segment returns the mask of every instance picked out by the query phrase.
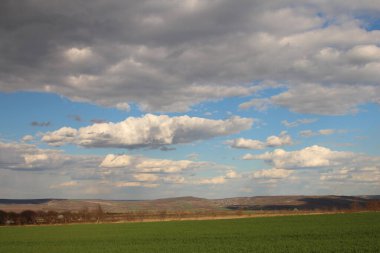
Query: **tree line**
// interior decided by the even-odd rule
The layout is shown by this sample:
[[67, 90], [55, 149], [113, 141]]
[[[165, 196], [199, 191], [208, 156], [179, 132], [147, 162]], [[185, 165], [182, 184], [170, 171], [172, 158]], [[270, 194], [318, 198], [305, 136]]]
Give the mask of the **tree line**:
[[243, 211], [239, 210], [235, 211], [227, 210], [222, 210], [218, 211], [212, 210], [185, 211], [181, 210], [176, 211], [158, 210], [157, 211], [139, 210], [130, 211], [123, 213], [112, 213], [104, 212], [100, 205], [95, 209], [89, 210], [88, 208], [84, 208], [76, 212], [66, 211], [62, 212], [52, 211], [38, 211], [26, 210], [19, 213], [0, 210], [0, 225], [11, 225], [54, 224], [77, 223], [91, 223], [106, 222], [129, 221], [160, 220], [173, 219], [180, 220], [186, 218], [215, 217], [236, 215], [239, 216], [243, 215]]
[[63, 223], [86, 222], [99, 222], [103, 220], [106, 214], [103, 210], [100, 205], [96, 209], [90, 210], [88, 208], [84, 208], [77, 212], [66, 211], [62, 212], [52, 211], [39, 211], [25, 210], [19, 213], [13, 212], [14, 211], [7, 212], [0, 209], [0, 225], [17, 225], [40, 224], [59, 224]]

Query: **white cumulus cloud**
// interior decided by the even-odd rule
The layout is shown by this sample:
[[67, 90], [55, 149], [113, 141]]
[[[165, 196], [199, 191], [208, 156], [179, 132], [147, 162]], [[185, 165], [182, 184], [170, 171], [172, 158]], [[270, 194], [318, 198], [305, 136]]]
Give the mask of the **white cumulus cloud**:
[[0, 141], [0, 169], [19, 170], [27, 170], [31, 171], [38, 170], [55, 170], [66, 169], [70, 167], [74, 168], [83, 167], [97, 168], [101, 158], [97, 156], [83, 155], [72, 155], [66, 154], [62, 151], [49, 149], [39, 149], [36, 145], [23, 143], [11, 142], [4, 142]]
[[267, 138], [265, 142], [257, 140], [241, 138], [239, 138], [232, 140], [227, 141], [226, 144], [231, 145], [229, 146], [233, 148], [246, 149], [253, 149], [257, 150], [264, 149], [270, 147], [278, 147], [287, 145], [291, 145], [293, 142], [291, 136], [288, 135], [286, 131], [282, 131], [279, 136], [270, 136]]
[[164, 115], [157, 116], [151, 114], [147, 114], [139, 118], [130, 117], [121, 122], [115, 123], [99, 123], [77, 129], [65, 127], [52, 132], [45, 133], [42, 138], [43, 141], [52, 146], [60, 146], [66, 144], [74, 144], [85, 147], [110, 147], [125, 148], [158, 147], [168, 145], [195, 142], [193, 141], [204, 140], [219, 136], [230, 135], [251, 128], [254, 119], [234, 117], [224, 120], [214, 120], [196, 117], [183, 116], [171, 117]]
[[297, 126], [305, 124], [310, 124], [315, 122], [319, 119], [313, 118], [303, 118], [305, 119], [300, 119], [293, 121], [290, 122], [286, 120], [284, 120], [281, 122], [284, 126], [289, 128], [293, 127], [297, 127]]
[[322, 130], [314, 131], [310, 130], [306, 130], [300, 131], [299, 135], [303, 137], [308, 137], [324, 135], [332, 135], [332, 134], [344, 132], [345, 131], [340, 130], [330, 129], [320, 129]]
[[359, 169], [375, 165], [380, 161], [380, 158], [375, 156], [368, 156], [363, 154], [345, 151], [335, 151], [325, 147], [314, 145], [300, 150], [292, 151], [286, 151], [282, 149], [277, 149], [271, 152], [266, 152], [262, 154], [255, 155], [251, 154], [247, 154], [243, 156], [243, 160], [263, 160], [274, 167], [273, 168], [295, 170], [293, 169], [324, 168], [326, 169], [331, 168], [336, 168], [351, 167]]
[[29, 142], [34, 140], [34, 137], [31, 135], [27, 135], [23, 136], [21, 140], [24, 142]]
[[136, 181], [140, 181], [147, 182], [145, 181], [152, 182], [156, 181], [160, 178], [158, 176], [154, 174], [142, 173], [140, 174], [135, 174], [133, 175], [134, 179], [138, 180]]
[[252, 173], [252, 177], [256, 179], [281, 179], [289, 177], [293, 172], [292, 170], [283, 169], [271, 168], [273, 169], [268, 169], [256, 171]]

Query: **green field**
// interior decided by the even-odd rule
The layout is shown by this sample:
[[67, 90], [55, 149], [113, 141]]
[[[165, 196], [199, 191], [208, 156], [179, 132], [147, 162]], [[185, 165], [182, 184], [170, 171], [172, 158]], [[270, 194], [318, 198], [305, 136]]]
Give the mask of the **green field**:
[[44, 252], [48, 253], [61, 252], [181, 252], [380, 252], [380, 213], [358, 213], [352, 214], [318, 215], [256, 218], [229, 220], [187, 221], [117, 224], [96, 224], [49, 226], [7, 227], [0, 227], [0, 252], [8, 253], [13, 252]]

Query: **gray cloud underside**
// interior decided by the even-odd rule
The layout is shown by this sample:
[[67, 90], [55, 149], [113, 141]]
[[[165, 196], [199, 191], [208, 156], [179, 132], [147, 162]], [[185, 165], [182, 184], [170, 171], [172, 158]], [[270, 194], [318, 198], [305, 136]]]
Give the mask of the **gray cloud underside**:
[[133, 149], [146, 147], [151, 148], [163, 147], [167, 145], [187, 143], [209, 139], [215, 137], [229, 135], [250, 129], [253, 123], [253, 119], [247, 118], [234, 117], [224, 120], [214, 120], [196, 117], [183, 116], [171, 117], [164, 115], [157, 116], [151, 114], [147, 114], [139, 118], [130, 117], [121, 122], [113, 123], [99, 123], [77, 129], [66, 127], [61, 128], [55, 131], [44, 133], [41, 140], [52, 146], [61, 146], [65, 144], [74, 144], [85, 147], [112, 147]]
[[[354, 111], [358, 105], [369, 102], [379, 103], [380, 31], [366, 31], [366, 21], [354, 19], [358, 16], [379, 17], [380, 8], [376, 1], [295, 1], [256, 1], [240, 0], [231, 2], [226, 0], [206, 1], [162, 1], [158, 0], [128, 1], [115, 0], [107, 1], [67, 1], [29, 0], [17, 1], [5, 0], [0, 2], [0, 91], [22, 90], [54, 92], [78, 101], [84, 101], [129, 110], [129, 103], [137, 103], [144, 111], [186, 111], [191, 106], [206, 100], [235, 96], [246, 96], [279, 82], [290, 90], [271, 98], [268, 102], [287, 107], [296, 112], [323, 114], [342, 114]], [[355, 89], [357, 96], [352, 100], [350, 90]], [[257, 86], [248, 85], [253, 81], [263, 81]], [[325, 102], [326, 95], [335, 102]], [[309, 86], [316, 87], [314, 92], [309, 91]]]

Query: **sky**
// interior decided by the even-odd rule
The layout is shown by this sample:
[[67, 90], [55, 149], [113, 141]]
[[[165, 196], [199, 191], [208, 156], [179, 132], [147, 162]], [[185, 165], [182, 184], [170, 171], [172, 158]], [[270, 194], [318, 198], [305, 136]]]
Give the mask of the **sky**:
[[329, 0], [293, 1], [223, 0], [74, 0], [1, 0], [0, 8], [0, 198], [150, 199], [185, 196], [212, 198], [267, 195], [380, 195], [380, 7], [377, 1]]

